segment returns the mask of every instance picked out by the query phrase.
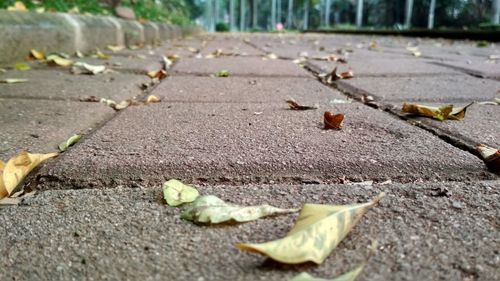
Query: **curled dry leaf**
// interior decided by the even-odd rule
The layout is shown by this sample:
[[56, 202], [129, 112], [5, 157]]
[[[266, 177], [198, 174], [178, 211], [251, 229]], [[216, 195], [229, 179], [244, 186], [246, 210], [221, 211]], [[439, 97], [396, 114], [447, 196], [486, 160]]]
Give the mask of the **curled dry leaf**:
[[214, 224], [233, 221], [238, 222], [246, 222], [255, 220], [266, 216], [296, 212], [299, 210], [297, 209], [282, 209], [267, 205], [253, 206], [248, 206], [248, 207], [229, 204], [215, 196], [209, 195], [199, 197], [192, 203], [189, 204], [181, 216], [184, 219], [192, 221], [196, 223], [209, 223]]
[[120, 45], [108, 45], [107, 48], [113, 52], [118, 52], [126, 48], [124, 47], [126, 46]]
[[477, 104], [484, 105], [500, 105], [500, 98], [496, 98], [492, 101], [487, 101], [481, 102], [477, 102]]
[[456, 120], [461, 120], [465, 117], [466, 109], [474, 103], [472, 103], [463, 107], [459, 107], [455, 108], [452, 104], [440, 106], [441, 107], [435, 107], [416, 104], [408, 103], [404, 103], [402, 109], [403, 112], [413, 114], [419, 116], [428, 117], [443, 121], [447, 119]]
[[366, 212], [377, 204], [385, 194], [381, 193], [371, 201], [363, 204], [343, 205], [333, 205], [305, 204], [302, 209], [295, 225], [285, 237], [281, 239], [259, 244], [241, 244], [235, 245], [241, 250], [262, 254], [267, 256], [279, 262], [290, 264], [296, 264], [310, 261], [320, 265], [336, 247], [348, 234]]
[[98, 59], [103, 60], [108, 60], [112, 57], [108, 55], [103, 53], [97, 48], [96, 50], [96, 54], [95, 54]]
[[19, 63], [15, 63], [13, 67], [15, 70], [22, 71], [26, 71], [31, 69], [31, 68], [27, 63], [21, 62], [17, 62]]
[[57, 153], [41, 154], [31, 154], [24, 151], [15, 156], [9, 160], [6, 164], [0, 161], [0, 198], [6, 197], [10, 195], [15, 189], [24, 179], [30, 172], [42, 162], [50, 158], [54, 157], [58, 155]]
[[0, 79], [0, 83], [12, 84], [19, 83], [23, 83], [28, 81], [28, 79], [16, 78], [7, 78], [5, 79]]
[[67, 67], [73, 65], [73, 61], [62, 57], [58, 55], [54, 54], [47, 56], [46, 60], [49, 65]]
[[351, 70], [346, 71], [339, 74], [337, 72], [337, 67], [336, 67], [329, 73], [324, 73], [319, 75], [319, 76], [323, 81], [324, 82], [328, 84], [332, 84], [332, 82], [337, 80], [344, 79], [349, 79], [354, 77], [353, 71]]
[[338, 130], [342, 129], [344, 118], [345, 117], [344, 114], [340, 113], [338, 114], [334, 114], [328, 111], [324, 113], [324, 129], [334, 129]]
[[60, 144], [59, 145], [58, 147], [61, 152], [62, 152], [66, 151], [69, 147], [74, 145], [75, 144], [80, 140], [82, 136], [80, 135], [74, 135], [68, 139]]
[[476, 149], [480, 154], [482, 158], [489, 170], [498, 174], [500, 174], [500, 150], [495, 148], [490, 147], [482, 144], [477, 144]]
[[294, 100], [292, 99], [286, 101], [288, 104], [291, 110], [314, 110], [318, 108], [317, 106], [313, 106], [301, 105]]
[[146, 100], [146, 103], [157, 103], [161, 101], [160, 98], [156, 97], [158, 96], [153, 95], [149, 95]]
[[71, 71], [74, 74], [88, 74], [95, 75], [106, 72], [106, 67], [103, 65], [93, 65], [81, 62], [75, 62]]
[[186, 185], [180, 181], [172, 179], [163, 184], [163, 192], [165, 200], [169, 206], [178, 206], [185, 203], [189, 203], [195, 201], [199, 196], [198, 190], [193, 187]]
[[216, 77], [229, 77], [230, 73], [228, 70], [222, 70], [216, 73]]
[[156, 71], [151, 71], [147, 73], [148, 76], [153, 79], [161, 80], [167, 77], [168, 76], [167, 72], [163, 69]]
[[45, 58], [45, 53], [40, 51], [34, 50], [36, 49], [31, 49], [30, 52], [30, 58], [38, 60], [44, 60]]

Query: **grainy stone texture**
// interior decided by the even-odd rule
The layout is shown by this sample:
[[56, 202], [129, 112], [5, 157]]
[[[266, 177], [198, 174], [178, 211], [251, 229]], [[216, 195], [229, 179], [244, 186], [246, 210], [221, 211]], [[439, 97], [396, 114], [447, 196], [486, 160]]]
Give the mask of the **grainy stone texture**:
[[46, 191], [26, 200], [19, 206], [5, 208], [0, 211], [0, 280], [17, 280], [288, 280], [304, 270], [317, 277], [332, 278], [357, 266], [364, 260], [368, 246], [374, 238], [378, 241], [378, 252], [368, 263], [360, 279], [376, 281], [397, 280], [496, 280], [500, 278], [498, 252], [500, 245], [497, 226], [499, 222], [500, 181], [489, 182], [359, 186], [338, 185], [334, 186], [318, 185], [285, 186], [275, 185], [223, 186], [198, 186], [201, 194], [214, 194], [231, 203], [250, 205], [267, 203], [280, 207], [300, 207], [303, 203], [346, 204], [368, 201], [382, 190], [387, 192], [386, 197], [363, 217], [358, 224], [323, 264], [317, 266], [310, 264], [286, 266], [271, 261], [259, 255], [241, 252], [233, 246], [242, 242], [263, 242], [283, 237], [294, 223], [296, 215], [285, 215], [237, 225], [197, 226], [180, 218], [181, 209], [168, 207], [163, 202], [161, 188], [134, 189]]

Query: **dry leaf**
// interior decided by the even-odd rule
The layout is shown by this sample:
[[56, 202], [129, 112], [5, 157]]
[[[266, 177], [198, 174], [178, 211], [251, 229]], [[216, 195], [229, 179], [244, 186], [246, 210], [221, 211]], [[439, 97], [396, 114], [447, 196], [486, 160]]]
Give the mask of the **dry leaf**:
[[103, 53], [97, 48], [96, 51], [96, 56], [97, 58], [102, 60], [106, 60], [110, 59], [110, 56]]
[[93, 65], [81, 62], [75, 62], [71, 71], [72, 73], [77, 75], [80, 74], [90, 74], [95, 75], [106, 72], [106, 66], [102, 65]]
[[167, 77], [168, 75], [166, 71], [162, 69], [161, 70], [155, 71], [151, 71], [146, 74], [150, 77], [150, 78], [155, 79], [161, 80]]
[[17, 62], [19, 63], [15, 63], [13, 67], [15, 70], [24, 71], [30, 70], [32, 68], [29, 65], [23, 62]]
[[354, 77], [353, 71], [351, 70], [346, 71], [339, 74], [337, 72], [337, 67], [335, 67], [331, 72], [326, 74], [324, 73], [319, 75], [319, 76], [322, 80], [324, 82], [328, 84], [332, 84], [332, 82], [341, 79], [349, 79]]
[[328, 111], [324, 113], [324, 129], [334, 129], [339, 130], [342, 128], [344, 119], [344, 114], [340, 113], [338, 114], [334, 114]]
[[378, 203], [385, 194], [381, 193], [371, 201], [363, 204], [343, 205], [333, 205], [305, 204], [302, 209], [295, 225], [284, 238], [277, 240], [259, 244], [238, 244], [237, 247], [241, 250], [262, 254], [282, 263], [295, 264], [302, 263], [310, 261], [318, 264], [322, 263], [343, 239], [347, 236], [350, 231], [367, 211]]
[[28, 79], [16, 78], [7, 78], [5, 79], [0, 79], [0, 83], [12, 84], [17, 83], [23, 83], [28, 81]]
[[288, 100], [286, 101], [288, 104], [290, 108], [290, 109], [295, 110], [313, 110], [319, 108], [316, 106], [312, 106], [302, 105], [298, 104], [295, 100], [291, 99], [293, 100]]
[[173, 62], [175, 62], [180, 59], [180, 56], [176, 54], [170, 54], [172, 55], [167, 55], [167, 58]]
[[122, 50], [125, 49], [125, 46], [121, 45], [108, 45], [107, 48], [113, 52], [117, 52]]
[[216, 77], [229, 77], [230, 73], [228, 70], [222, 70], [216, 73]]
[[403, 112], [413, 114], [419, 116], [428, 117], [436, 119], [442, 121], [447, 119], [456, 120], [460, 120], [465, 117], [466, 109], [474, 103], [472, 103], [464, 107], [460, 107], [456, 108], [451, 104], [438, 107], [427, 106], [418, 104], [404, 103], [402, 109]]
[[157, 96], [153, 95], [149, 95], [147, 98], [146, 103], [157, 103], [161, 101]]
[[73, 65], [73, 61], [62, 57], [58, 55], [53, 54], [48, 56], [47, 56], [46, 60], [49, 65], [55, 65], [59, 66], [66, 67]]
[[173, 60], [172, 62], [168, 57], [164, 56], [162, 56], [163, 68], [164, 70], [168, 70], [173, 64]]
[[75, 54], [75, 56], [79, 58], [83, 58], [84, 56], [84, 54], [82, 52], [78, 51], [76, 51]]
[[84, 102], [100, 102], [101, 99], [99, 97], [95, 96], [91, 95], [93, 96], [89, 96], [85, 97], [79, 99], [79, 101]]
[[69, 147], [74, 145], [75, 144], [80, 140], [82, 136], [80, 135], [74, 135], [67, 140], [61, 143], [58, 147], [61, 152], [62, 152], [66, 151]]
[[57, 153], [41, 154], [31, 154], [24, 151], [10, 159], [6, 164], [0, 161], [0, 169], [2, 172], [0, 175], [1, 178], [0, 183], [0, 198], [6, 197], [10, 195], [15, 189], [19, 185], [30, 172], [42, 162], [50, 158], [54, 157], [58, 155]]
[[240, 222], [246, 222], [258, 219], [266, 216], [296, 212], [299, 210], [297, 209], [282, 209], [267, 205], [253, 206], [248, 206], [248, 207], [229, 204], [215, 196], [209, 195], [199, 197], [192, 203], [190, 203], [184, 211], [181, 216], [184, 219], [192, 221], [196, 223], [209, 223], [214, 224], [233, 221]]
[[169, 206], [177, 206], [181, 205], [185, 203], [190, 203], [196, 200], [199, 196], [198, 190], [190, 186], [186, 185], [180, 181], [173, 179], [164, 183], [163, 188], [163, 192], [165, 200]]
[[372, 41], [372, 43], [371, 41], [368, 47], [369, 50], [376, 50], [378, 49], [378, 45], [376, 41]]
[[500, 150], [485, 145], [479, 144], [476, 147], [476, 149], [480, 154], [482, 158], [489, 170], [498, 174], [500, 174]]
[[8, 7], [7, 10], [10, 11], [27, 11], [27, 9], [23, 2], [20, 1], [16, 1], [13, 6]]
[[36, 49], [31, 49], [30, 52], [30, 57], [37, 60], [44, 60], [45, 58], [45, 53], [40, 51], [34, 50]]

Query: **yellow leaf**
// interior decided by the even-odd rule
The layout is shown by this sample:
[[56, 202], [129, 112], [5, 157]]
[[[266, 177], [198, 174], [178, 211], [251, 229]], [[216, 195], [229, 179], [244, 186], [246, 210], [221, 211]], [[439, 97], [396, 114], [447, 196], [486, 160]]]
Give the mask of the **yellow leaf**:
[[448, 118], [451, 113], [452, 113], [453, 109], [453, 105], [446, 105], [439, 107], [434, 107], [408, 103], [404, 103], [403, 106], [402, 111], [408, 113], [414, 114], [420, 116], [428, 117], [436, 119], [442, 121]]
[[113, 46], [115, 45], [108, 45], [107, 48], [113, 52], [117, 52], [122, 50], [126, 47], [125, 46], [119, 45]]
[[157, 103], [161, 101], [158, 97], [154, 95], [150, 95], [149, 97], [148, 95], [146, 102], [149, 103]]
[[260, 244], [238, 244], [235, 246], [241, 250], [263, 254], [281, 263], [296, 264], [310, 261], [320, 265], [327, 257], [346, 236], [354, 226], [369, 209], [377, 204], [385, 194], [381, 193], [369, 203], [349, 205], [333, 205], [305, 204], [302, 209], [295, 225], [284, 238]]
[[4, 197], [8, 196], [8, 193], [5, 187], [5, 185], [3, 181], [3, 171], [5, 167], [5, 163], [4, 162], [0, 160], [0, 198], [4, 198]]
[[63, 58], [57, 55], [49, 55], [47, 58], [47, 62], [50, 64], [66, 67], [71, 66], [73, 63], [73, 61], [68, 59]]
[[0, 83], [12, 84], [19, 83], [23, 83], [28, 81], [28, 79], [16, 78], [7, 78], [5, 79], [0, 79]]
[[45, 58], [45, 56], [44, 52], [38, 51], [34, 49], [31, 49], [30, 52], [30, 56], [38, 60], [44, 60]]
[[7, 8], [8, 11], [27, 11], [27, 9], [23, 2], [19, 1], [16, 1], [14, 5]]
[[40, 154], [31, 154], [25, 151], [12, 158], [7, 162], [3, 168], [2, 176], [3, 186], [3, 190], [0, 191], [0, 198], [10, 195], [12, 192], [18, 185], [30, 172], [42, 162], [50, 158], [54, 157], [58, 155], [58, 153]]
[[99, 59], [103, 60], [107, 60], [110, 59], [110, 56], [103, 53], [98, 49], [97, 49], [96, 53], [96, 57]]
[[175, 179], [171, 179], [163, 184], [163, 190], [164, 198], [169, 206], [178, 206], [187, 203], [193, 202], [199, 195], [198, 190]]
[[14, 67], [15, 70], [24, 71], [29, 70], [32, 68], [29, 65], [23, 62], [17, 62], [19, 63], [15, 63], [13, 67]]

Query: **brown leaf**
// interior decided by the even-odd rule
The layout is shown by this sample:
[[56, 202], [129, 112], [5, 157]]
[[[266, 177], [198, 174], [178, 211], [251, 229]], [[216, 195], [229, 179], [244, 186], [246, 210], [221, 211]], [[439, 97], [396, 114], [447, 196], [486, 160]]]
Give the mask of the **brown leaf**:
[[500, 150], [495, 148], [490, 147], [482, 144], [477, 144], [476, 149], [480, 154], [482, 158], [489, 170], [495, 173], [500, 174]]
[[146, 103], [157, 103], [161, 101], [157, 96], [153, 95], [149, 95], [147, 98]]
[[286, 101], [288, 104], [291, 110], [313, 110], [319, 108], [315, 106], [299, 105], [296, 101], [292, 99], [293, 100], [288, 100]]
[[342, 127], [344, 119], [344, 114], [340, 113], [335, 115], [332, 113], [327, 111], [327, 112], [324, 113], [324, 129], [333, 129], [340, 130]]

